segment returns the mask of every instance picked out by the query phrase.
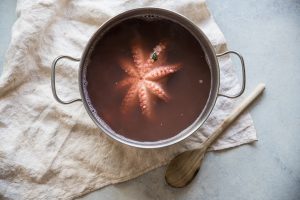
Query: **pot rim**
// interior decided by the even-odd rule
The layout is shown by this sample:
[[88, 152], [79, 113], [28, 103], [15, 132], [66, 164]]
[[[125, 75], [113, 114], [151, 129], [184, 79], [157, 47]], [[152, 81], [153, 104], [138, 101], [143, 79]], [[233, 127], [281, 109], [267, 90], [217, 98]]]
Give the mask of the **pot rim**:
[[[121, 13], [111, 18], [101, 25], [96, 32], [92, 35], [85, 48], [81, 57], [79, 67], [78, 75], [79, 90], [85, 109], [96, 125], [106, 134], [112, 138], [124, 144], [135, 147], [144, 148], [159, 148], [169, 146], [179, 142], [191, 135], [203, 125], [211, 113], [215, 105], [218, 96], [220, 83], [220, 69], [216, 53], [211, 43], [202, 30], [191, 21], [181, 14], [166, 9], [150, 7], [144, 8], [136, 8]], [[194, 122], [174, 136], [167, 139], [156, 141], [138, 141], [127, 138], [115, 132], [102, 120], [98, 116], [98, 119], [92, 112], [86, 97], [87, 94], [84, 88], [84, 69], [87, 65], [88, 61], [86, 59], [91, 51], [91, 47], [96, 43], [98, 38], [102, 31], [111, 26], [117, 22], [119, 23], [131, 17], [135, 17], [139, 15], [150, 15], [159, 15], [159, 17], [165, 18], [182, 26], [190, 32], [199, 43], [200, 44], [205, 55], [206, 60], [210, 68], [211, 78], [209, 97], [202, 111], [194, 121]]]

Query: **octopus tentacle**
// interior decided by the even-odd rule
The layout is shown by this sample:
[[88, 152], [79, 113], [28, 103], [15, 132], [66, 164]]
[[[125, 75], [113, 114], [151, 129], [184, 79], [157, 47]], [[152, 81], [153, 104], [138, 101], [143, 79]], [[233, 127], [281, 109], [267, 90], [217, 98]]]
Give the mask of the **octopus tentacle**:
[[133, 60], [137, 68], [139, 68], [143, 67], [144, 59], [144, 53], [142, 49], [138, 43], [135, 43], [132, 47], [132, 54]]
[[116, 83], [116, 87], [117, 89], [121, 89], [129, 86], [132, 85], [137, 81], [138, 81], [138, 79], [134, 77], [133, 77], [129, 76], [131, 77], [126, 77], [126, 78]]
[[139, 87], [138, 89], [138, 84], [135, 84], [131, 86], [127, 92], [122, 102], [121, 108], [121, 112], [123, 113], [127, 113], [131, 108], [131, 107], [135, 105], [137, 99], [136, 98], [138, 97], [138, 93]]
[[159, 44], [155, 46], [153, 50], [158, 54], [156, 55], [159, 55], [163, 53], [164, 53], [164, 52], [166, 48], [166, 43], [164, 42], [160, 42]]
[[139, 75], [138, 71], [135, 68], [130, 61], [123, 59], [124, 60], [120, 60], [120, 65], [121, 67], [124, 71], [126, 73], [129, 75], [134, 77]]
[[165, 61], [165, 56], [164, 58], [163, 54], [165, 51], [166, 47], [166, 43], [165, 42], [161, 42], [153, 48], [153, 52], [155, 52], [159, 58], [157, 61], [153, 60], [152, 55], [151, 53], [147, 60], [145, 65], [148, 67], [151, 67], [152, 66], [154, 62], [161, 63]]
[[175, 65], [171, 65], [158, 67], [154, 68], [146, 74], [145, 73], [145, 78], [149, 80], [157, 80], [161, 78], [165, 77], [170, 74], [174, 73], [180, 69], [181, 68], [179, 64]]
[[145, 81], [145, 83], [147, 87], [150, 91], [153, 94], [166, 102], [170, 100], [170, 99], [169, 95], [168, 95], [160, 84], [156, 82], [151, 81], [147, 80], [149, 81]]
[[142, 112], [146, 117], [150, 118], [152, 117], [151, 108], [151, 102], [149, 94], [145, 85], [142, 83], [143, 84], [139, 84], [139, 93], [138, 91], [140, 105]]

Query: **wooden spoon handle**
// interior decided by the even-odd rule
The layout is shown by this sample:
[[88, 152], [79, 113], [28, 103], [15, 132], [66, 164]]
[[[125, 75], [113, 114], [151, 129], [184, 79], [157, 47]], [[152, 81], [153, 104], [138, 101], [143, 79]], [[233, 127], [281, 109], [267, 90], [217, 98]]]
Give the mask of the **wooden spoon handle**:
[[224, 131], [245, 109], [262, 93], [265, 88], [265, 84], [261, 83], [260, 83], [249, 96], [248, 96], [242, 101], [240, 105], [235, 108], [230, 115], [226, 117], [226, 118], [222, 123], [216, 130], [213, 134], [209, 136], [207, 140], [203, 143], [203, 147], [206, 148], [208, 148]]

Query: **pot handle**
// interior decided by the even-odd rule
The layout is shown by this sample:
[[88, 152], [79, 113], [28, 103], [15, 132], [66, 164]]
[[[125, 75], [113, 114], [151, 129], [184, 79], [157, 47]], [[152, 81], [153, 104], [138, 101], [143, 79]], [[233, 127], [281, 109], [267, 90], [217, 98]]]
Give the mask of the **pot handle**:
[[51, 73], [51, 85], [53, 97], [54, 97], [56, 101], [62, 104], [70, 104], [77, 101], [83, 101], [80, 99], [76, 99], [65, 101], [60, 99], [57, 94], [56, 90], [55, 81], [55, 70], [57, 62], [61, 59], [67, 59], [78, 62], [79, 61], [81, 60], [79, 59], [64, 55], [63, 55], [61, 56], [60, 56], [54, 59], [53, 64], [52, 62]]
[[216, 54], [217, 57], [220, 57], [227, 54], [235, 54], [240, 60], [242, 68], [242, 74], [243, 78], [242, 82], [242, 86], [240, 90], [237, 94], [231, 96], [223, 94], [218, 93], [220, 94], [217, 95], [229, 98], [236, 98], [242, 95], [245, 89], [246, 82], [246, 78], [245, 65], [243, 57], [238, 52], [232, 51], [227, 51], [225, 52], [224, 52], [220, 54]]

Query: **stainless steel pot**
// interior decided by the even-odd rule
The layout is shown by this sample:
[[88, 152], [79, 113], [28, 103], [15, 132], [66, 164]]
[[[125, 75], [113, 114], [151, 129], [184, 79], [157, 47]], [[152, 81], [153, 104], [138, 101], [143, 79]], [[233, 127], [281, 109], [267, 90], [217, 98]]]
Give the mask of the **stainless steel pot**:
[[[212, 45], [203, 32], [194, 24], [184, 16], [168, 10], [157, 8], [139, 8], [124, 12], [112, 18], [103, 24], [91, 38], [85, 48], [82, 57], [79, 59], [73, 58], [69, 56], [59, 56], [53, 61], [51, 75], [51, 85], [54, 98], [61, 104], [69, 104], [78, 101], [82, 101], [90, 117], [101, 130], [108, 135], [118, 141], [128, 145], [143, 148], [158, 148], [168, 146], [178, 142], [189, 136], [193, 133], [203, 124], [210, 114], [215, 104], [217, 97], [221, 96], [229, 98], [235, 98], [240, 96], [244, 92], [245, 86], [245, 68], [243, 59], [241, 55], [234, 51], [228, 51], [221, 54], [216, 54]], [[113, 130], [103, 121], [96, 116], [89, 105], [84, 87], [85, 73], [90, 54], [95, 44], [101, 35], [116, 24], [133, 17], [144, 17], [150, 20], [154, 18], [162, 18], [167, 19], [181, 25], [186, 29], [197, 39], [203, 50], [211, 72], [211, 87], [209, 97], [205, 106], [202, 112], [194, 122], [175, 136], [168, 139], [151, 142], [144, 142], [132, 140], [124, 137], [120, 135]], [[61, 59], [68, 59], [74, 61], [80, 61], [79, 66], [79, 88], [81, 96], [81, 99], [75, 99], [67, 101], [61, 99], [57, 96], [55, 84], [55, 69], [57, 62]], [[219, 93], [220, 79], [220, 72], [218, 59], [216, 58], [227, 54], [233, 54], [237, 55], [241, 62], [243, 79], [241, 89], [237, 94], [232, 96], [221, 94]]]

